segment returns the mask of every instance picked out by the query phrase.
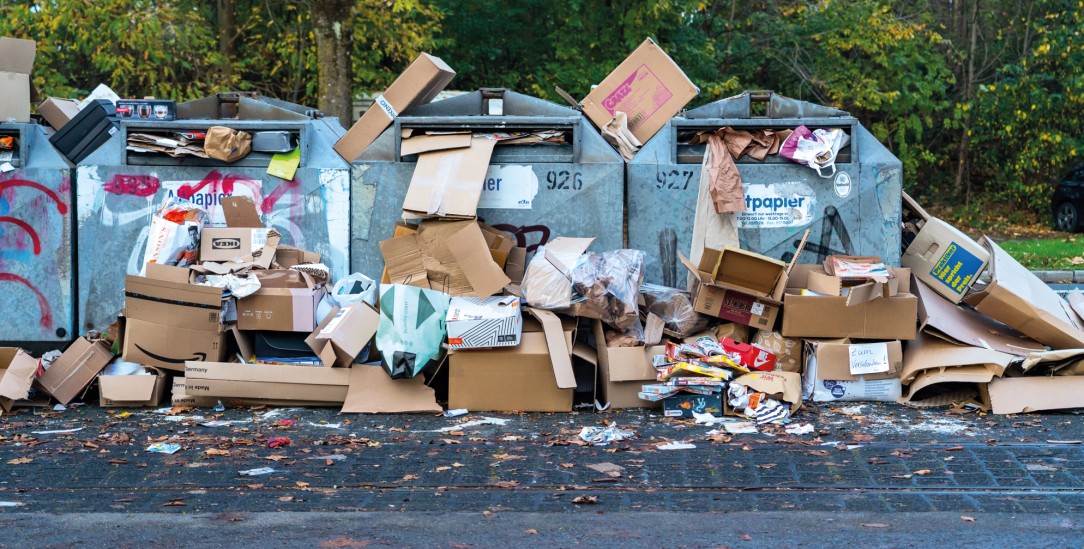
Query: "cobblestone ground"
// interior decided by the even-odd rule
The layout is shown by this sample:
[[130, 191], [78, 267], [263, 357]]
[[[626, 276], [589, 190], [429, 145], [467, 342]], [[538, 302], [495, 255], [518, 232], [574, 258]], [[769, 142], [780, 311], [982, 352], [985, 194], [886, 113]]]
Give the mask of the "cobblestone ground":
[[[432, 415], [347, 416], [321, 409], [189, 410], [105, 410], [90, 405], [62, 411], [23, 412], [0, 420], [0, 512], [156, 512], [207, 513], [285, 511], [373, 511], [692, 512], [785, 511], [1019, 513], [1063, 513], [1084, 511], [1084, 417], [1072, 414], [1004, 416], [910, 409], [894, 405], [858, 404], [828, 408], [806, 407], [793, 423], [813, 425], [813, 434], [789, 435], [779, 426], [744, 435], [709, 434], [718, 429], [643, 411], [558, 414], [471, 414], [451, 419]], [[581, 428], [610, 421], [637, 434], [634, 439], [605, 446], [585, 446], [577, 436]], [[146, 451], [151, 442], [177, 443], [182, 447], [172, 456]], [[659, 446], [674, 441], [691, 443], [696, 448], [665, 450]], [[289, 437], [289, 446], [268, 448], [271, 437]], [[272, 473], [246, 477], [240, 471], [272, 468]], [[227, 421], [229, 425], [201, 426], [207, 421]]]

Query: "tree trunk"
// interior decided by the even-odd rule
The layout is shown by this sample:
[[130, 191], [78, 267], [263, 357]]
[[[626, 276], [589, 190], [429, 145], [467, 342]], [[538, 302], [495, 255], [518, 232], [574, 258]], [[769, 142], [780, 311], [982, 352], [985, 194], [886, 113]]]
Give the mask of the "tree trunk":
[[[970, 103], [974, 95], [975, 74], [974, 61], [976, 55], [979, 6], [980, 0], [973, 0], [971, 15], [968, 19], [969, 44], [967, 54], [967, 66], [963, 86], [963, 102], [969, 106], [961, 131], [957, 154], [957, 165], [955, 181], [955, 189], [959, 190], [964, 183], [965, 172], [969, 150], [969, 137], [973, 109]], [[970, 205], [971, 187], [971, 181], [968, 176], [965, 188], [965, 204]]]
[[217, 26], [218, 46], [219, 54], [223, 56], [229, 63], [232, 59], [234, 54], [233, 42], [236, 34], [236, 30], [234, 16], [234, 0], [216, 0], [216, 12]]
[[343, 126], [348, 128], [351, 124], [352, 112], [352, 56], [354, 4], [353, 0], [317, 0], [312, 3], [312, 15], [317, 45], [318, 80], [319, 84], [318, 99], [318, 108], [327, 115], [339, 118]]

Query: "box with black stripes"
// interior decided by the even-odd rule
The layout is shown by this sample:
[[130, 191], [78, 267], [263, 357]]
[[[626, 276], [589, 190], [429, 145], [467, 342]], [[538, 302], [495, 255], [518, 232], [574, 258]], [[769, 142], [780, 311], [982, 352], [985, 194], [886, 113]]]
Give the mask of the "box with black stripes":
[[516, 346], [520, 344], [522, 332], [522, 314], [519, 298], [514, 296], [496, 296], [483, 299], [468, 297], [452, 297], [446, 319], [448, 334], [447, 346], [451, 349], [472, 349]]

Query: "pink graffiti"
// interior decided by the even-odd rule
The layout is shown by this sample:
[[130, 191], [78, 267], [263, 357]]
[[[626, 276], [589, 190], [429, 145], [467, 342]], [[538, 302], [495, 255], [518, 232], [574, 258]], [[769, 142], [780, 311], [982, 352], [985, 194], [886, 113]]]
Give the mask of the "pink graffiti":
[[49, 329], [53, 325], [51, 307], [47, 299], [37, 287], [24, 278], [11, 273], [0, 273], [0, 281], [15, 282], [24, 285], [36, 295], [41, 313], [40, 322], [44, 328]]
[[[268, 214], [272, 212], [274, 207], [281, 198], [289, 191], [295, 191], [300, 188], [300, 184], [297, 180], [292, 180], [281, 184], [270, 193], [263, 201], [261, 205], [261, 209], [264, 214]], [[295, 200], [292, 204], [297, 202]]]
[[177, 194], [180, 198], [188, 200], [194, 195], [202, 190], [206, 187], [210, 186], [212, 190], [216, 189], [227, 195], [233, 195], [235, 184], [239, 183], [249, 188], [258, 202], [262, 202], [262, 193], [259, 184], [248, 179], [241, 175], [231, 174], [223, 176], [216, 170], [211, 170], [204, 179], [194, 185], [186, 184], [179, 188]]
[[157, 177], [149, 175], [122, 175], [118, 174], [113, 176], [103, 187], [106, 192], [114, 194], [131, 195], [139, 197], [146, 197], [154, 195], [160, 189], [161, 185]]
[[10, 223], [18, 226], [24, 230], [32, 240], [34, 255], [40, 255], [41, 251], [41, 246], [39, 238], [35, 229], [29, 224], [23, 220], [7, 216], [0, 216], [0, 223]]
[[38, 190], [47, 196], [56, 203], [58, 212], [62, 215], [68, 213], [68, 205], [62, 201], [57, 193], [37, 183], [21, 179], [10, 179], [0, 183], [0, 192], [9, 188], [16, 187], [30, 187]]

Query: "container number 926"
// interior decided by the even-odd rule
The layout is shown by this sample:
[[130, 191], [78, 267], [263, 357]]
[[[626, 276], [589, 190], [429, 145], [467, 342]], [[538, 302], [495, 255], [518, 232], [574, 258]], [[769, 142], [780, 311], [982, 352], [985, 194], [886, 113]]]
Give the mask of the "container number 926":
[[696, 173], [691, 170], [679, 170], [675, 169], [667, 171], [658, 171], [656, 179], [657, 181], [657, 189], [662, 190], [677, 190], [679, 191], [688, 190]]
[[552, 190], [573, 190], [577, 191], [582, 190], [583, 186], [582, 172], [571, 172], [567, 170], [560, 171], [549, 171], [546, 175], [547, 189]]

